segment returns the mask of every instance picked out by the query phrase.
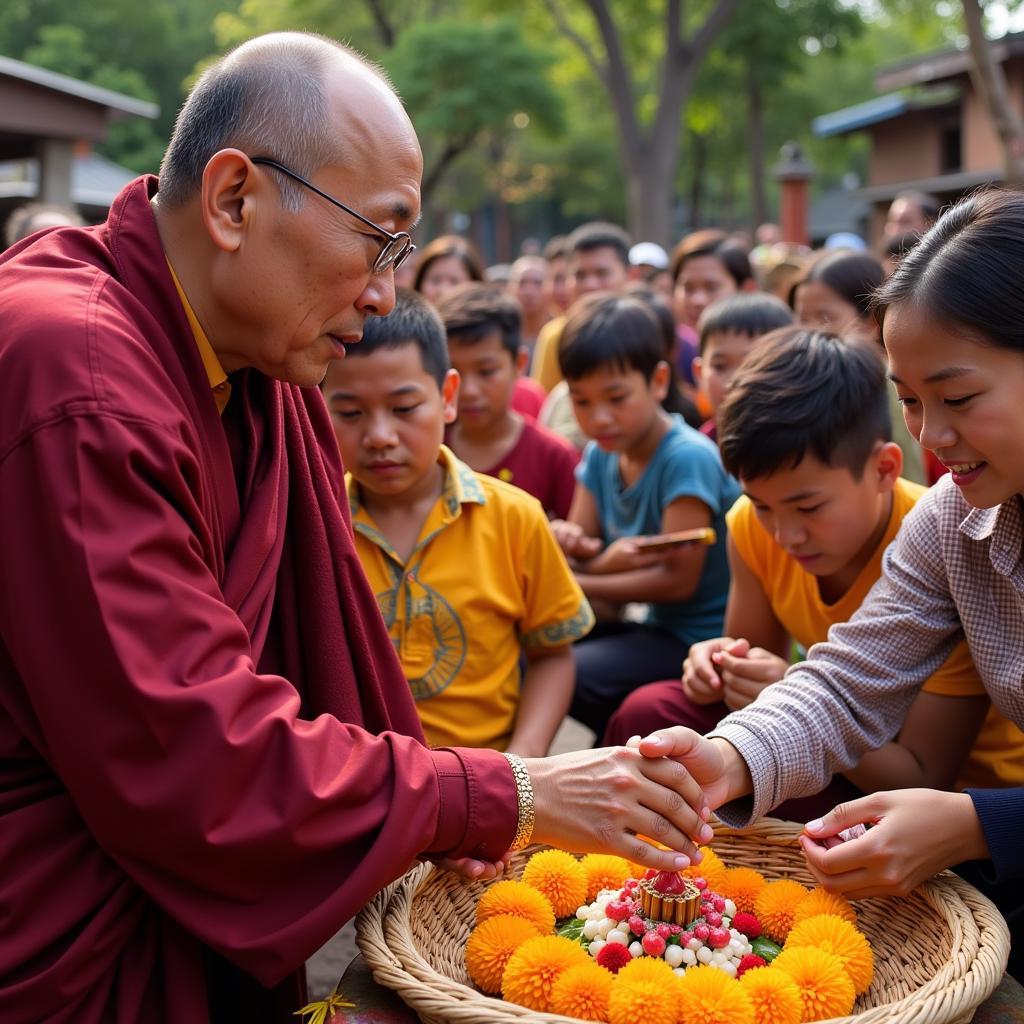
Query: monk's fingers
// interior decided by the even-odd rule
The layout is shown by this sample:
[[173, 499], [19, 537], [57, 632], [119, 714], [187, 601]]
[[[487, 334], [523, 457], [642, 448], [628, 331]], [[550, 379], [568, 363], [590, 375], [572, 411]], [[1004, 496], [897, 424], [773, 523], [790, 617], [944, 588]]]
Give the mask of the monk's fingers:
[[[707, 802], [702, 788], [683, 764], [668, 758], [648, 759], [639, 762], [639, 768], [646, 779], [655, 784], [664, 791], [664, 797], [670, 799], [670, 807], [681, 812], [685, 808], [691, 809], [699, 815], [702, 809], [707, 808]], [[649, 800], [643, 801], [649, 804]]]
[[679, 871], [689, 866], [691, 862], [690, 856], [671, 849], [664, 850], [651, 844], [642, 836], [624, 832], [617, 842], [607, 844], [615, 853], [633, 862], [662, 871]]

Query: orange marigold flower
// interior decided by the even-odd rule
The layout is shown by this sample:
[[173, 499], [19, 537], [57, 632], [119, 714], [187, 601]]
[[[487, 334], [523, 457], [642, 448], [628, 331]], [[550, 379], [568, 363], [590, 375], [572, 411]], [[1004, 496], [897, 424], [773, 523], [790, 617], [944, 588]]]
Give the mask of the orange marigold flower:
[[852, 905], [842, 895], [831, 893], [820, 887], [815, 887], [797, 903], [794, 915], [794, 925], [812, 917], [822, 914], [828, 914], [840, 917], [856, 926], [857, 922], [857, 915]]
[[702, 857], [700, 864], [693, 864], [681, 873], [692, 878], [703, 877], [712, 891], [720, 893], [720, 887], [725, 877], [727, 870], [721, 858], [709, 846], [699, 846]]
[[636, 956], [626, 964], [619, 968], [616, 978], [629, 978], [635, 981], [651, 981], [659, 985], [671, 985], [675, 976], [672, 972], [672, 968], [659, 957], [653, 956]]
[[853, 983], [856, 993], [861, 994], [869, 988], [873, 974], [873, 955], [871, 947], [864, 935], [849, 922], [837, 916], [822, 914], [810, 918], [794, 926], [786, 941], [786, 949], [811, 946], [834, 954], [839, 958]]
[[856, 996], [854, 986], [840, 959], [834, 954], [812, 947], [794, 947], [779, 954], [767, 970], [777, 970], [788, 974], [798, 987], [803, 1005], [802, 1021], [808, 1022], [849, 1015], [852, 1010]]
[[527, 940], [540, 935], [532, 921], [510, 915], [495, 915], [484, 920], [472, 931], [466, 945], [464, 955], [466, 968], [474, 984], [483, 991], [492, 995], [499, 994], [504, 970], [511, 955]]
[[756, 900], [758, 896], [767, 884], [767, 880], [760, 872], [748, 867], [738, 867], [726, 870], [718, 892], [723, 896], [732, 900], [739, 911], [753, 914]]
[[600, 891], [607, 889], [621, 889], [626, 879], [633, 876], [631, 864], [624, 858], [612, 855], [588, 854], [579, 862], [584, 872], [586, 880], [586, 899], [592, 901]]
[[783, 943], [792, 927], [796, 904], [807, 894], [808, 890], [797, 882], [789, 879], [781, 879], [766, 884], [756, 898], [754, 912], [761, 924], [765, 935], [777, 942]]
[[527, 862], [522, 875], [522, 882], [536, 889], [548, 899], [557, 918], [571, 916], [586, 899], [587, 889], [586, 875], [580, 861], [570, 854], [560, 850], [546, 850], [533, 855]]
[[607, 1019], [610, 1024], [677, 1024], [678, 1019], [676, 978], [669, 969], [671, 980], [668, 984], [643, 978], [622, 978], [622, 970], [614, 978], [610, 994]]
[[502, 880], [490, 886], [483, 894], [478, 902], [476, 912], [476, 920], [478, 924], [489, 917], [497, 915], [510, 915], [526, 919], [535, 925], [539, 933], [544, 934], [550, 933], [554, 929], [555, 916], [549, 900], [534, 888], [521, 882], [512, 880]]
[[615, 976], [592, 961], [567, 968], [555, 981], [552, 987], [550, 1002], [551, 1012], [589, 1021], [607, 1021], [611, 990]]
[[803, 1016], [803, 1002], [797, 983], [785, 972], [768, 968], [746, 971], [740, 980], [740, 985], [749, 997], [754, 1009], [755, 1020], [760, 1024], [800, 1024]]
[[555, 980], [570, 967], [591, 962], [588, 955], [579, 944], [561, 936], [544, 935], [526, 940], [510, 957], [504, 971], [501, 988], [502, 998], [541, 1012], [549, 1012], [551, 993]]
[[739, 982], [732, 978], [716, 967], [708, 966], [689, 967], [677, 984], [679, 1018], [687, 1024], [754, 1024], [755, 1020], [753, 1004]]

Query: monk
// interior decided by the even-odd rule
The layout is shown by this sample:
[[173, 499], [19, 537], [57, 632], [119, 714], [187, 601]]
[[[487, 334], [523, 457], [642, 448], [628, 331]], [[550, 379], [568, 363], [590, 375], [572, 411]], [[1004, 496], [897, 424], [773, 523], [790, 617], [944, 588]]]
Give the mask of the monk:
[[[413, 702], [354, 549], [339, 455], [317, 383], [360, 337], [365, 318], [388, 313], [394, 302], [394, 270], [411, 248], [407, 232], [418, 216], [421, 157], [413, 127], [380, 72], [346, 49], [319, 37], [283, 33], [250, 41], [205, 72], [182, 109], [160, 173], [128, 184], [98, 228], [54, 228], [17, 244], [0, 263], [0, 1021], [150, 1024], [291, 1021], [302, 1001], [302, 963], [377, 891], [422, 857], [443, 861], [474, 877], [494, 876], [511, 846], [531, 838], [574, 849], [616, 852], [662, 869], [684, 864], [705, 831], [696, 787], [677, 763], [618, 748], [522, 762], [494, 751], [425, 747]], [[635, 834], [655, 835], [672, 849], [656, 850]]]

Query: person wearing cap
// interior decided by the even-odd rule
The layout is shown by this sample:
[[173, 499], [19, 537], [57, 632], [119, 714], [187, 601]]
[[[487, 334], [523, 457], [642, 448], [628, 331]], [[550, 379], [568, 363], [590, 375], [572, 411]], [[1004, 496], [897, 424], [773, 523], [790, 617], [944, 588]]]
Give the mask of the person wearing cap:
[[630, 280], [640, 281], [650, 286], [655, 291], [664, 295], [666, 299], [671, 300], [672, 282], [669, 270], [669, 257], [665, 250], [658, 244], [651, 242], [639, 242], [629, 250]]

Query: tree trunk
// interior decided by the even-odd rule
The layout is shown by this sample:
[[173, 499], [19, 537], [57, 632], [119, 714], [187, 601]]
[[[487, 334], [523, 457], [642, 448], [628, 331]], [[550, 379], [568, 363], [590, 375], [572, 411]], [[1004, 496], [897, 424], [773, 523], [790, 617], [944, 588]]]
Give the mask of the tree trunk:
[[747, 145], [751, 180], [751, 227], [752, 233], [768, 219], [765, 186], [764, 121], [763, 97], [761, 86], [753, 67], [748, 66], [747, 73], [748, 119], [748, 141]]
[[645, 148], [639, 153], [630, 154], [627, 165], [627, 216], [630, 235], [635, 242], [644, 241], [654, 242], [669, 250], [674, 243], [673, 213], [675, 161], [667, 160], [664, 153], [650, 155]]
[[706, 137], [695, 132], [691, 133], [693, 156], [693, 175], [690, 192], [690, 205], [689, 226], [691, 231], [698, 229], [701, 224], [704, 193], [704, 176], [707, 159], [707, 141]]
[[963, 0], [964, 19], [970, 44], [972, 63], [971, 77], [974, 87], [989, 113], [1003, 148], [1006, 186], [1017, 189], [1024, 188], [1024, 121], [1010, 99], [1003, 69], [994, 56], [984, 30], [983, 19], [984, 12], [979, 0]]

